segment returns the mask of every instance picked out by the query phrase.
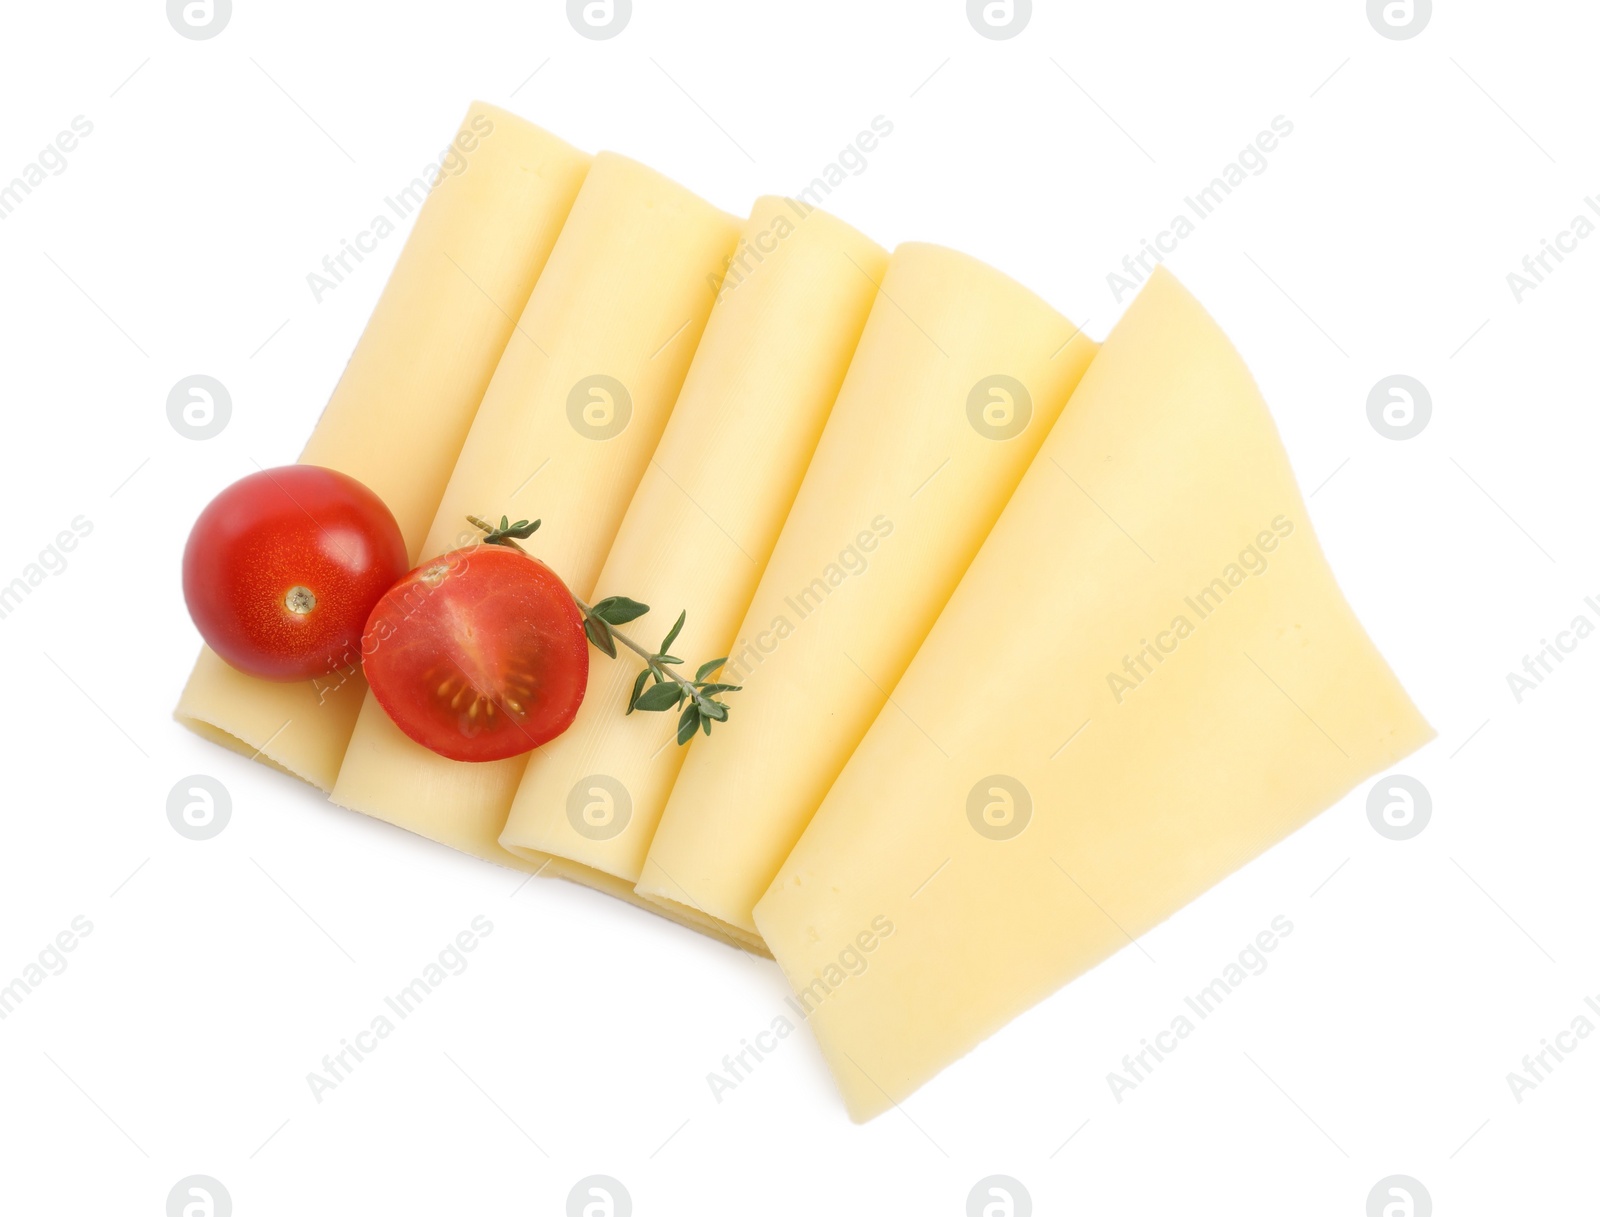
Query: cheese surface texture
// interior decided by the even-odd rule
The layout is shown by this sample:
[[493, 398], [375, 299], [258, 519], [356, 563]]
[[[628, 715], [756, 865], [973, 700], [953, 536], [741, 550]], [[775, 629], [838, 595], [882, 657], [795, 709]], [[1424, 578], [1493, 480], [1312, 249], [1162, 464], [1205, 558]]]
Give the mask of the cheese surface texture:
[[899, 685], [756, 909], [755, 922], [802, 1001], [854, 1118], [881, 1113], [1010, 1020], [1155, 925], [1432, 735], [1346, 604], [1321, 553], [1269, 414], [1245, 366], [1216, 325], [1166, 270], [1158, 270], [1113, 332]]
[[900, 246], [890, 263], [834, 408], [734, 644], [726, 678], [744, 689], [729, 696], [730, 720], [691, 744], [640, 876], [639, 894], [701, 911], [746, 934], [755, 931], [751, 910], [900, 677], [1093, 356], [1094, 346], [1073, 324], [1019, 284], [966, 256], [931, 245]]
[[[590, 166], [590, 157], [511, 113], [475, 102], [450, 147], [437, 183], [427, 197], [378, 304], [300, 460], [345, 472], [374, 490], [393, 512], [414, 562], [486, 388]], [[204, 648], [176, 709], [178, 720], [205, 737], [299, 776], [325, 790], [332, 787], [367, 687], [359, 671], [304, 683], [276, 683], [244, 675]]]
[[[648, 615], [622, 628], [653, 648], [685, 609], [686, 623], [671, 648], [691, 677], [699, 663], [728, 654], [861, 336], [889, 255], [853, 228], [806, 205], [770, 196], [757, 201], [662, 439], [645, 471], [595, 588], [595, 597], [626, 595], [653, 607]], [[676, 744], [677, 712], [625, 712], [641, 660], [624, 650], [616, 661], [593, 652], [587, 695], [573, 727], [531, 757], [500, 843], [535, 862], [554, 854], [565, 861], [558, 872], [617, 892], [622, 878], [629, 898], [686, 749]], [[737, 716], [740, 693], [724, 695]]]
[[[479, 535], [465, 517], [542, 519], [544, 525], [525, 546], [555, 571], [576, 595], [587, 599], [630, 501], [662, 433], [712, 306], [714, 281], [738, 236], [738, 222], [652, 170], [618, 155], [598, 154], [489, 384], [421, 549], [424, 560], [457, 548]], [[331, 795], [333, 800], [481, 857], [533, 870], [497, 844], [527, 757], [477, 764], [446, 760], [405, 737], [370, 694], [365, 701]]]

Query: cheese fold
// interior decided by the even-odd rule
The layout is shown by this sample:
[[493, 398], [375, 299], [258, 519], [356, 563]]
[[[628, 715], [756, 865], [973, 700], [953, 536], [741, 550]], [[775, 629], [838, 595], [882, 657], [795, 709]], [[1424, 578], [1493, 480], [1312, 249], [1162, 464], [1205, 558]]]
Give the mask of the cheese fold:
[[[843, 222], [792, 200], [769, 197], [756, 202], [665, 431], [630, 505], [595, 587], [595, 596], [626, 595], [652, 606], [650, 614], [624, 627], [630, 636], [654, 647], [684, 609], [687, 621], [672, 647], [691, 675], [700, 662], [728, 654], [856, 349], [889, 254]], [[554, 856], [550, 871], [629, 897], [685, 752], [675, 741], [676, 713], [624, 712], [641, 663], [625, 650], [618, 661], [593, 654], [587, 695], [574, 725], [531, 757], [500, 840], [506, 848], [537, 864]], [[738, 716], [740, 693], [723, 695]], [[698, 928], [717, 928], [681, 909]]]
[[1217, 326], [1170, 274], [1159, 269], [1115, 329], [918, 654], [755, 911], [755, 922], [801, 999], [853, 1117], [861, 1121], [887, 1109], [1014, 1017], [1150, 928], [1433, 735], [1344, 601], [1320, 550], [1267, 409], [1246, 368]]
[[755, 932], [752, 909], [904, 670], [1089, 363], [1095, 347], [1072, 323], [1008, 277], [960, 253], [913, 243], [896, 250], [814, 457], [736, 639], [726, 678], [745, 687], [729, 697], [731, 720], [691, 744], [635, 889], [643, 896], [709, 916], [748, 936]]
[[[299, 461], [343, 471], [371, 488], [393, 511], [414, 561], [476, 410], [588, 170], [590, 158], [550, 134], [492, 105], [471, 105], [367, 325]], [[204, 648], [174, 712], [179, 722], [206, 738], [301, 777], [326, 791], [332, 787], [367, 687], [359, 671], [300, 684], [264, 681], [238, 671]]]
[[[422, 548], [424, 560], [459, 547], [479, 535], [465, 517], [543, 519], [528, 548], [561, 576], [575, 594], [587, 600], [621, 520], [662, 433], [712, 306], [716, 279], [738, 235], [738, 222], [654, 171], [613, 153], [597, 155], [478, 409]], [[371, 695], [366, 698], [331, 794], [332, 800], [491, 861], [536, 870], [497, 844], [527, 757], [477, 764], [441, 758], [403, 735]]]

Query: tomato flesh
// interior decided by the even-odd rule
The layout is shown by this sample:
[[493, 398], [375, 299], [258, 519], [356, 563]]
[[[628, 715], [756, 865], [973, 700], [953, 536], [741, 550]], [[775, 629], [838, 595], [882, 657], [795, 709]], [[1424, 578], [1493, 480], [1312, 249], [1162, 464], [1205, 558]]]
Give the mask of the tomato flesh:
[[380, 598], [367, 623], [362, 643], [366, 677], [381, 706], [406, 736], [448, 759], [476, 762], [493, 761], [529, 752], [564, 731], [576, 716], [587, 687], [589, 658], [581, 613], [560, 578], [541, 562], [503, 546], [484, 545], [451, 552], [412, 571]]
[[307, 464], [257, 471], [226, 488], [203, 510], [189, 536], [183, 559], [183, 589], [189, 612], [207, 645], [229, 664], [250, 675], [278, 681], [305, 680], [359, 663], [361, 633], [374, 604], [408, 567], [406, 547], [395, 519], [379, 497], [359, 481], [334, 470]]

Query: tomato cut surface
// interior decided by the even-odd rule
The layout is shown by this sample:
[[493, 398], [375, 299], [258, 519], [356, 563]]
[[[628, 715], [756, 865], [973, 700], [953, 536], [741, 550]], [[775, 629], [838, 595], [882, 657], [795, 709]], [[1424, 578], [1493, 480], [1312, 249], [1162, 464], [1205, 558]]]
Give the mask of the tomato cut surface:
[[461, 761], [493, 761], [525, 753], [563, 732], [575, 718], [587, 687], [589, 655], [581, 614], [560, 577], [539, 561], [505, 547], [486, 545], [451, 552], [414, 569], [381, 598], [369, 618], [362, 644], [366, 677], [381, 706], [408, 737], [442, 756]]
[[361, 633], [376, 601], [404, 572], [408, 564], [405, 543], [393, 515], [375, 493], [354, 478], [330, 469], [305, 464], [259, 471], [227, 487], [203, 510], [189, 536], [183, 559], [183, 589], [189, 612], [206, 643], [231, 666], [254, 676], [281, 681], [308, 679], [359, 663]]

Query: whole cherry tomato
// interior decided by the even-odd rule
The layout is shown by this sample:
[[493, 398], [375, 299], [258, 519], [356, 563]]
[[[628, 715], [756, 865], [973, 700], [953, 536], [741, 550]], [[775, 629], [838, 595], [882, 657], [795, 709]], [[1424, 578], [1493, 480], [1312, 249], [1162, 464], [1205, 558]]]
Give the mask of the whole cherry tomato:
[[308, 679], [359, 663], [361, 634], [373, 606], [408, 567], [405, 543], [393, 515], [375, 493], [355, 479], [331, 469], [306, 464], [258, 471], [227, 487], [204, 509], [189, 536], [183, 559], [183, 589], [189, 612], [207, 645], [233, 667], [253, 676], [280, 681]]

